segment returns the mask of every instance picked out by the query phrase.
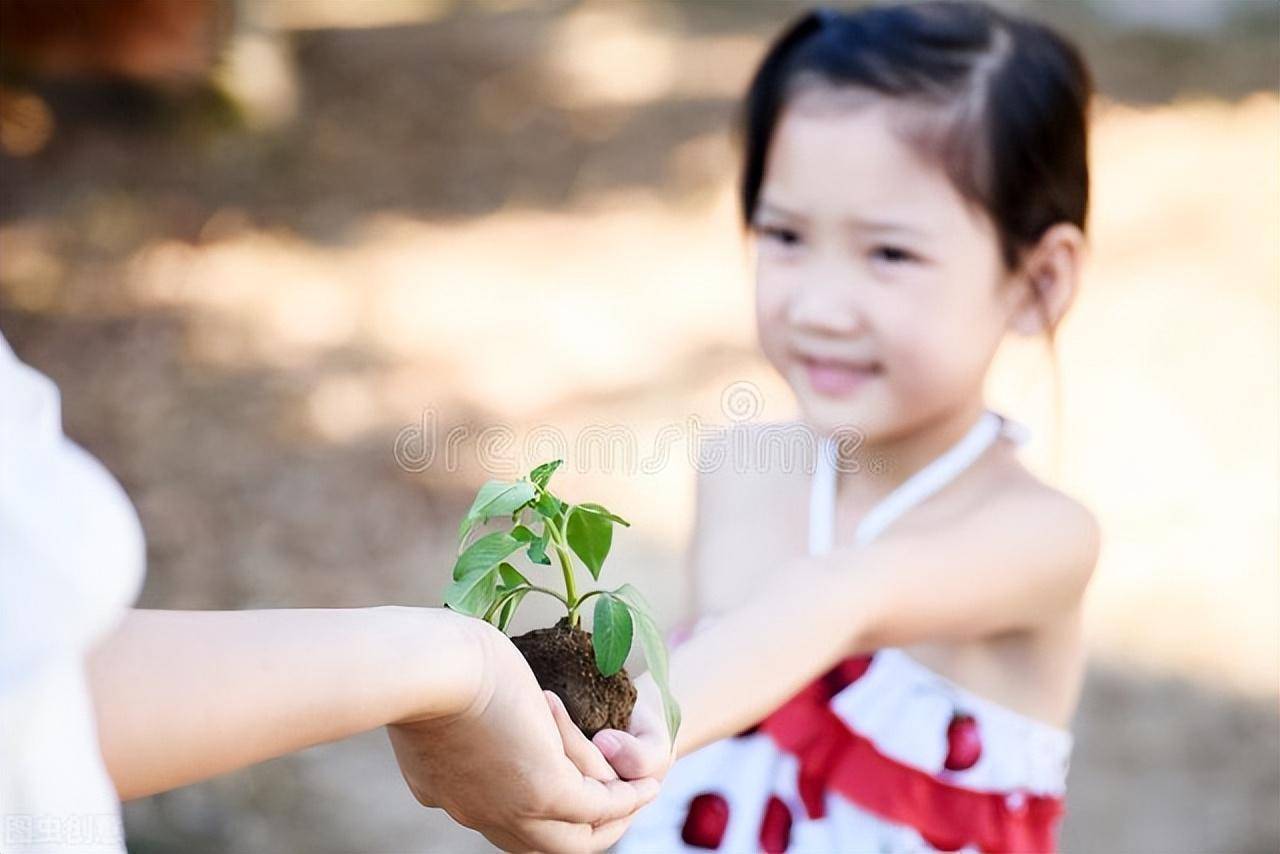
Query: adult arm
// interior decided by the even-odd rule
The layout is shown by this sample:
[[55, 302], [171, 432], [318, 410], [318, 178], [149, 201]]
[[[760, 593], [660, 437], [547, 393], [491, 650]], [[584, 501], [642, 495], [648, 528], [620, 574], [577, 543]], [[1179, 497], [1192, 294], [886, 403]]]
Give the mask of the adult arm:
[[212, 612], [135, 610], [92, 655], [89, 669], [103, 756], [121, 797], [127, 799], [190, 783], [293, 751], [386, 725], [409, 790], [422, 804], [444, 807], [453, 817], [510, 850], [597, 850], [617, 839], [631, 814], [656, 793], [655, 781], [620, 782], [581, 733], [554, 716], [526, 664], [506, 638], [486, 623], [437, 609], [380, 607], [361, 609], [304, 609]]

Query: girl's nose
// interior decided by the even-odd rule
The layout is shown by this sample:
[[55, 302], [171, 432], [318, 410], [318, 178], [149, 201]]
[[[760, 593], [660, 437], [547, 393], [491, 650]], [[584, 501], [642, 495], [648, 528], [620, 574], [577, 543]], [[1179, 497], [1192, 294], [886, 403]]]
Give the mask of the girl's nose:
[[793, 328], [830, 336], [851, 336], [860, 333], [864, 326], [864, 313], [853, 288], [837, 287], [824, 277], [806, 282], [794, 290], [788, 306], [788, 321]]

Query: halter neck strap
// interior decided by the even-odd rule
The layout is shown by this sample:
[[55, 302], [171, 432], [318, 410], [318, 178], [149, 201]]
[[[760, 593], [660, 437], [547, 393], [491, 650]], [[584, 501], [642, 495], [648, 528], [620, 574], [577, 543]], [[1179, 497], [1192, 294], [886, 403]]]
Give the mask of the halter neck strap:
[[[941, 489], [967, 468], [1002, 435], [1021, 445], [1030, 437], [1024, 426], [990, 410], [985, 410], [978, 420], [961, 439], [910, 477], [872, 507], [857, 525], [854, 540], [859, 546], [871, 542], [897, 518]], [[820, 446], [811, 488], [810, 504], [809, 551], [812, 556], [830, 551], [834, 541], [836, 490], [838, 478], [835, 444], [830, 437], [825, 437]]]

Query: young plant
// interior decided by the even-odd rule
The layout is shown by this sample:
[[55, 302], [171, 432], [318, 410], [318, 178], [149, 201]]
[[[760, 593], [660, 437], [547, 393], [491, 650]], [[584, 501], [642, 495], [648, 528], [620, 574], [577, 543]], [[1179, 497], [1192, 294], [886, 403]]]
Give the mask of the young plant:
[[[614, 525], [629, 527], [629, 523], [597, 503], [569, 504], [549, 491], [548, 482], [563, 460], [555, 460], [535, 467], [526, 478], [511, 482], [492, 480], [483, 485], [459, 527], [459, 553], [445, 597], [447, 607], [489, 621], [504, 631], [527, 594], [534, 593], [553, 597], [567, 610], [555, 628], [535, 630], [512, 640], [529, 662], [541, 686], [560, 695], [574, 721], [590, 736], [605, 727], [626, 729], [636, 694], [622, 666], [637, 638], [662, 699], [668, 731], [673, 740], [680, 723], [680, 711], [669, 690], [666, 648], [647, 605], [633, 585], [579, 592], [573, 560], [575, 556], [597, 582], [611, 547]], [[551, 567], [553, 555], [559, 568], [562, 590], [533, 582], [510, 562], [522, 550], [532, 567]], [[591, 635], [580, 628], [583, 605], [595, 598]], [[472, 539], [481, 525], [502, 518], [502, 528]], [[593, 666], [581, 666], [584, 656], [593, 659]]]

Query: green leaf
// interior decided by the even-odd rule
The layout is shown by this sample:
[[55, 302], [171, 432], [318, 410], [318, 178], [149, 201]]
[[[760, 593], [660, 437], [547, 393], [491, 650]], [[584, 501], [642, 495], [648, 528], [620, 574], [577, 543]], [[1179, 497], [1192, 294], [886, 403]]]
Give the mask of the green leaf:
[[652, 612], [651, 606], [636, 587], [628, 582], [609, 592], [631, 605], [633, 609], [641, 611], [651, 616]]
[[518, 525], [510, 531], [511, 536], [523, 544], [531, 542], [538, 537], [531, 529], [523, 525]]
[[667, 652], [661, 633], [649, 612], [647, 604], [636, 589], [631, 584], [624, 584], [613, 593], [628, 606], [634, 619], [636, 632], [651, 674], [660, 692], [669, 736], [673, 744], [680, 725], [681, 715], [678, 704], [670, 691]]
[[460, 580], [475, 571], [482, 569], [491, 569], [521, 546], [521, 542], [505, 532], [493, 532], [475, 541], [459, 556], [454, 566], [452, 575], [455, 580]]
[[602, 506], [594, 503], [582, 503], [575, 507], [606, 517], [613, 522], [623, 525], [625, 527], [630, 527], [630, 523], [624, 519], [612, 513]]
[[545, 490], [550, 478], [554, 473], [562, 464], [563, 460], [556, 459], [542, 464], [533, 469], [529, 476], [529, 480], [538, 486], [539, 489]]
[[496, 625], [500, 630], [505, 631], [520, 604], [531, 588], [530, 582], [511, 564], [504, 562], [498, 565], [499, 585], [492, 603], [486, 613], [486, 619], [496, 619]]
[[528, 481], [506, 482], [491, 479], [481, 487], [471, 507], [460, 524], [459, 531], [459, 540], [464, 541], [474, 526], [482, 523], [493, 517], [512, 514], [531, 501], [537, 493], [534, 485]]
[[499, 610], [497, 626], [502, 632], [506, 631], [515, 612], [518, 608], [528, 591], [527, 589], [521, 589], [509, 594]]
[[452, 609], [476, 617], [483, 617], [492, 605], [495, 599], [498, 574], [496, 566], [478, 569], [453, 582], [447, 589], [445, 595], [445, 604]]
[[597, 667], [601, 674], [607, 677], [616, 674], [622, 667], [631, 648], [633, 635], [633, 623], [631, 613], [626, 604], [608, 594], [597, 595], [592, 624], [592, 639]]
[[535, 511], [544, 518], [549, 520], [554, 519], [560, 514], [565, 504], [550, 492], [543, 492], [538, 498], [534, 505]]
[[510, 563], [503, 562], [498, 567], [501, 584], [500, 591], [504, 591], [522, 585], [529, 585], [532, 583]]
[[546, 549], [549, 541], [550, 533], [549, 529], [544, 525], [542, 533], [528, 544], [526, 554], [533, 563], [544, 565], [550, 565], [551, 561], [549, 557], [546, 553]]
[[593, 578], [598, 579], [604, 562], [610, 550], [612, 538], [612, 522], [605, 516], [591, 510], [583, 511], [580, 507], [576, 506], [569, 510], [565, 531], [565, 536], [571, 549], [581, 560], [591, 573]]

